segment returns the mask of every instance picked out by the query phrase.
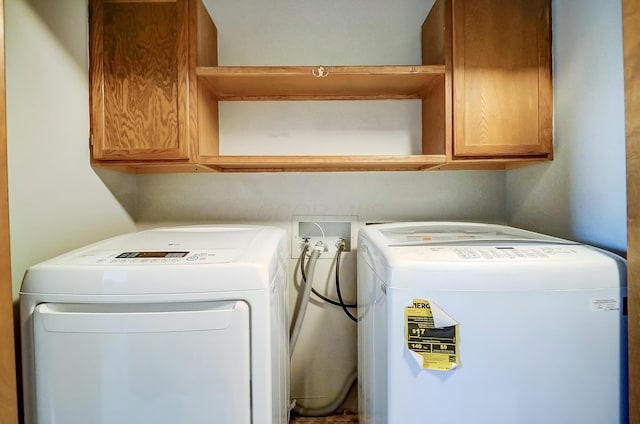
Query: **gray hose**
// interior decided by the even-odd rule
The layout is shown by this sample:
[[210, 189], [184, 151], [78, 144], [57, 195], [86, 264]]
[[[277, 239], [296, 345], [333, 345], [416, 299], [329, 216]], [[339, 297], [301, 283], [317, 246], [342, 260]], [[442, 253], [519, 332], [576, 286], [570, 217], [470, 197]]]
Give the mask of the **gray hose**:
[[290, 354], [290, 358], [292, 357], [300, 332], [303, 323], [310, 297], [316, 263], [322, 251], [320, 246], [316, 245], [313, 250], [307, 266], [307, 276], [300, 303], [300, 307], [295, 319], [289, 342]]
[[336, 399], [326, 406], [315, 408], [307, 408], [297, 402], [293, 409], [293, 410], [298, 416], [315, 417], [328, 416], [335, 412], [344, 402], [353, 386], [357, 380], [357, 372], [354, 371], [348, 378], [340, 393], [336, 398]]

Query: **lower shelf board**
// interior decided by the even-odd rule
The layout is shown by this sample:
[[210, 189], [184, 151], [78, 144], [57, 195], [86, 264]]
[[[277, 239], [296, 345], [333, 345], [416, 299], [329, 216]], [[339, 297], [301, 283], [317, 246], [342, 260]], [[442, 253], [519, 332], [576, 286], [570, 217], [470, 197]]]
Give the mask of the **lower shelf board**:
[[222, 155], [215, 157], [203, 157], [201, 163], [214, 169], [224, 172], [236, 172], [259, 171], [263, 172], [274, 171], [359, 171], [384, 170], [412, 170], [416, 171], [427, 170], [444, 164], [447, 158], [443, 155], [380, 156], [341, 156], [337, 155], [315, 156], [226, 156]]
[[183, 161], [168, 162], [156, 161], [128, 161], [94, 160], [91, 165], [121, 171], [142, 174], [175, 173], [208, 173], [291, 172], [349, 172], [384, 171], [487, 170], [507, 170], [551, 160], [545, 157], [527, 158], [495, 158], [454, 160], [448, 162], [445, 155], [373, 156], [222, 156], [202, 156], [196, 164]]

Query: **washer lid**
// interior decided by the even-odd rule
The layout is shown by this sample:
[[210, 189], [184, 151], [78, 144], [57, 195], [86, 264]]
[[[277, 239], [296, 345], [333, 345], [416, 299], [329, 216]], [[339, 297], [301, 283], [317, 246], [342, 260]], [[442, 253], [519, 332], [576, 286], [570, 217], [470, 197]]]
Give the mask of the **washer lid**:
[[592, 289], [607, 287], [619, 287], [625, 284], [625, 263], [617, 255], [578, 243], [511, 227], [490, 224], [443, 222], [416, 222], [372, 225], [360, 230], [358, 241], [358, 260], [366, 261], [387, 287], [404, 289], [427, 288], [434, 290], [531, 290], [548, 289], [559, 290]]
[[123, 235], [100, 242], [93, 246], [99, 247], [104, 250], [183, 250], [198, 249], [202, 250], [213, 249], [246, 249], [251, 242], [264, 227], [252, 226], [235, 226], [211, 225], [209, 226], [192, 226], [157, 228]]
[[253, 226], [216, 226], [161, 228], [122, 235], [81, 248], [31, 267], [25, 275], [21, 289], [21, 293], [98, 294], [128, 295], [133, 294], [160, 294], [252, 290], [269, 288], [278, 272], [283, 272], [282, 260], [286, 252], [284, 230], [275, 227]]
[[572, 244], [573, 242], [521, 229], [501, 225], [457, 222], [414, 222], [412, 223], [400, 223], [376, 225], [371, 227], [373, 232], [378, 231], [389, 246], [400, 245], [452, 244], [464, 244], [488, 242], [517, 241], [559, 242], [563, 244]]
[[186, 227], [175, 227], [159, 228], [118, 236], [77, 250], [53, 259], [56, 264], [69, 266], [78, 265], [110, 267], [124, 264], [146, 266], [153, 265], [171, 265], [216, 264], [234, 262], [244, 254], [263, 227], [247, 226], [188, 226]]

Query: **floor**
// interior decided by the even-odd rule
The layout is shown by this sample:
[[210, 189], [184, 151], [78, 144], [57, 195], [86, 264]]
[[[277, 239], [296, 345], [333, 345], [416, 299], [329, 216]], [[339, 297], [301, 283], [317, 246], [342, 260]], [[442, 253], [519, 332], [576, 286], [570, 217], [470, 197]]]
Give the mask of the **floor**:
[[358, 424], [358, 416], [351, 414], [345, 414], [343, 415], [336, 415], [325, 417], [295, 417], [291, 419], [290, 424]]

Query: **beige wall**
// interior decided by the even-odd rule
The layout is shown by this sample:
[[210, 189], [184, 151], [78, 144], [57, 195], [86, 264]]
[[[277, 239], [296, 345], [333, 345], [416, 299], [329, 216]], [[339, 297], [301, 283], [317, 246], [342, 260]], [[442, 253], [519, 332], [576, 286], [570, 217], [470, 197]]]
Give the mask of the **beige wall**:
[[[15, 298], [25, 269], [35, 263], [70, 249], [114, 234], [132, 230], [134, 226], [133, 219], [126, 210], [132, 204], [127, 193], [136, 189], [134, 176], [104, 174], [111, 187], [107, 187], [89, 166], [88, 146], [89, 124], [88, 120], [87, 33], [87, 0], [6, 0], [6, 54], [8, 165], [13, 283]], [[118, 190], [124, 207], [109, 190]]]
[[512, 224], [605, 247], [622, 252], [626, 251], [625, 134], [621, 2], [593, 0], [557, 0], [552, 2], [554, 113], [555, 160], [542, 166], [509, 171], [507, 175], [508, 218]]

